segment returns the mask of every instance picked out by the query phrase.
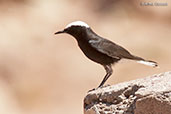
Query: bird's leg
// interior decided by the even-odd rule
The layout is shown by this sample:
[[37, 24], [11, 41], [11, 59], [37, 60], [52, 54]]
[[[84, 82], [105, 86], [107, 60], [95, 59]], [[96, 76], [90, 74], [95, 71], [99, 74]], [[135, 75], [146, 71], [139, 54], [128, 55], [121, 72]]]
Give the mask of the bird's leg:
[[104, 65], [105, 71], [106, 69], [106, 74], [102, 81], [98, 87], [98, 88], [103, 86], [104, 84], [111, 75], [112, 75], [113, 71], [111, 65]]

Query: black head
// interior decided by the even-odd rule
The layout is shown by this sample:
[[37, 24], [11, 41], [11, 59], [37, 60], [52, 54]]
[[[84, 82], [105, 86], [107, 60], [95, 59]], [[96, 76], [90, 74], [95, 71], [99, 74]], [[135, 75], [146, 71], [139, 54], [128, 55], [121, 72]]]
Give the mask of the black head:
[[83, 35], [86, 35], [88, 30], [90, 30], [90, 27], [85, 23], [81, 21], [77, 21], [73, 22], [67, 25], [64, 30], [56, 32], [55, 34], [67, 33], [75, 37], [76, 39]]

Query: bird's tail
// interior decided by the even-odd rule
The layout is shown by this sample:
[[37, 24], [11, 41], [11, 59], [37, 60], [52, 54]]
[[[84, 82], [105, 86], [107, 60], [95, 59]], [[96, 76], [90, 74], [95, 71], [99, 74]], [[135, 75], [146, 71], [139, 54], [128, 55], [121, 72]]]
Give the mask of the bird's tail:
[[153, 67], [158, 67], [158, 63], [154, 61], [148, 60], [146, 60], [140, 57], [134, 56], [136, 58], [134, 60], [138, 61], [136, 62], [142, 64]]
[[152, 61], [148, 60], [138, 60], [137, 63], [138, 63], [150, 66], [154, 67], [158, 67], [158, 66], [157, 62]]

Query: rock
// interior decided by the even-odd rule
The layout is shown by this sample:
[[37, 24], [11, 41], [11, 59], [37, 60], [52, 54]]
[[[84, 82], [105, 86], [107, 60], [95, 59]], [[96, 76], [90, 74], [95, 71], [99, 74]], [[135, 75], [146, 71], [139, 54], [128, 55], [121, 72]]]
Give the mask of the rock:
[[165, 73], [159, 74], [144, 78], [131, 81], [118, 84], [101, 88], [88, 92], [85, 98], [84, 99], [84, 114], [171, 114], [171, 72], [167, 72]]

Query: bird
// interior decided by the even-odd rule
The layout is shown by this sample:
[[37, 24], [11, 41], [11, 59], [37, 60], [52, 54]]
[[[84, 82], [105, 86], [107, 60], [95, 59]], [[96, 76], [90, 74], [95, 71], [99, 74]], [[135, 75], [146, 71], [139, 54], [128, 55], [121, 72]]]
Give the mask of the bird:
[[124, 59], [133, 60], [137, 62], [142, 64], [154, 67], [158, 67], [158, 63], [154, 61], [148, 60], [145, 59], [138, 56], [136, 56], [132, 54], [126, 49], [119, 45], [111, 41], [96, 34], [88, 24], [82, 21], [75, 21], [70, 23], [62, 30], [54, 33], [55, 35], [59, 34], [66, 33], [72, 36], [76, 39], [77, 42], [79, 47], [85, 55], [87, 57], [91, 60], [103, 66], [106, 72], [106, 73], [103, 79], [97, 88], [103, 87], [105, 83], [112, 74], [113, 72], [112, 65], [116, 64], [117, 63], [121, 60]]

